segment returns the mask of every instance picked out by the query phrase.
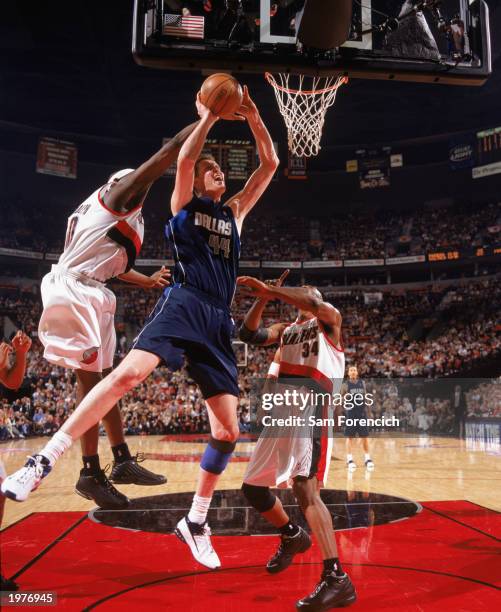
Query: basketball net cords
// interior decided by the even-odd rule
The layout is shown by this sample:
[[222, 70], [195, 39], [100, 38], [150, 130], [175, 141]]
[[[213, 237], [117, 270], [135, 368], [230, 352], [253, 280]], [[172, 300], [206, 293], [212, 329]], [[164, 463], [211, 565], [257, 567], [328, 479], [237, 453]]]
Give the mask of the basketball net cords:
[[316, 156], [319, 152], [321, 147], [320, 142], [327, 109], [334, 104], [338, 88], [347, 81], [346, 77], [312, 77], [312, 83], [310, 89], [303, 88], [305, 75], [298, 75], [299, 83], [296, 89], [289, 87], [290, 74], [282, 73], [275, 75], [267, 73], [266, 78], [273, 87], [281, 115], [284, 119], [288, 134], [288, 145], [291, 152], [298, 157], [307, 157]]

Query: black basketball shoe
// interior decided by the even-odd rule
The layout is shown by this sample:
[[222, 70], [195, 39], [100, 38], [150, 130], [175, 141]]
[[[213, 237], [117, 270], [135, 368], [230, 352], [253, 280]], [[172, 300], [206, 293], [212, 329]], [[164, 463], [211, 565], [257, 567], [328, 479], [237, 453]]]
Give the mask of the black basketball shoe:
[[126, 508], [130, 502], [129, 498], [116, 489], [106, 475], [105, 470], [100, 470], [98, 474], [87, 474], [84, 468], [81, 470], [79, 479], [75, 487], [75, 491], [84, 498], [95, 501], [96, 505], [101, 508], [109, 510], [113, 510]]
[[304, 610], [310, 612], [322, 612], [331, 608], [348, 606], [356, 601], [356, 591], [348, 575], [338, 576], [334, 572], [324, 571], [319, 582], [312, 593], [296, 603], [297, 610]]
[[17, 583], [10, 579], [5, 578], [4, 576], [0, 574], [0, 590], [3, 591], [16, 591], [19, 589], [19, 585]]
[[299, 532], [294, 536], [290, 536], [282, 535], [280, 544], [274, 556], [267, 563], [266, 568], [269, 573], [278, 573], [286, 569], [292, 562], [295, 555], [304, 552], [312, 546], [311, 538], [305, 530], [298, 526]]
[[156, 474], [139, 465], [145, 458], [143, 453], [139, 453], [130, 459], [118, 463], [114, 461], [110, 477], [110, 480], [117, 484], [154, 485], [159, 485], [167, 483], [167, 479], [164, 475]]

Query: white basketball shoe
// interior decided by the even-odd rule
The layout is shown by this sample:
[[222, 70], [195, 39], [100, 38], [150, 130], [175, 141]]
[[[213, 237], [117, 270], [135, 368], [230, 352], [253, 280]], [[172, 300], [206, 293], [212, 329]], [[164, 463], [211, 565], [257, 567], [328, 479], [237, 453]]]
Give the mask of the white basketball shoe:
[[42, 479], [46, 477], [52, 469], [47, 458], [41, 455], [29, 456], [24, 466], [9, 476], [2, 482], [1, 489], [2, 493], [11, 500], [22, 502], [26, 500], [31, 492], [38, 487]]
[[216, 569], [222, 566], [217, 554], [214, 550], [211, 543], [211, 531], [207, 523], [200, 524], [189, 521], [187, 517], [183, 517], [178, 523], [174, 532], [179, 539], [188, 545], [194, 558], [201, 564], [211, 569]]

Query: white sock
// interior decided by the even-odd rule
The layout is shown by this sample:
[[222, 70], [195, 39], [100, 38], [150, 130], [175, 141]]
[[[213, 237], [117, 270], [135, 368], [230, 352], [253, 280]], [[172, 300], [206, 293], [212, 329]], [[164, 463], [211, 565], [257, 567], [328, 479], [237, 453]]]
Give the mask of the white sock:
[[369, 461], [370, 459], [371, 461], [370, 453], [365, 453], [365, 462]]
[[203, 524], [206, 520], [207, 515], [210, 505], [212, 497], [202, 497], [195, 494], [193, 498], [192, 505], [188, 515], [188, 520], [194, 523]]
[[53, 466], [62, 454], [72, 445], [73, 441], [70, 435], [67, 434], [62, 431], [58, 431], [53, 436], [39, 454], [45, 456], [49, 461], [51, 466]]
[[347, 454], [347, 462], [349, 462], [353, 460], [353, 455], [351, 454]]

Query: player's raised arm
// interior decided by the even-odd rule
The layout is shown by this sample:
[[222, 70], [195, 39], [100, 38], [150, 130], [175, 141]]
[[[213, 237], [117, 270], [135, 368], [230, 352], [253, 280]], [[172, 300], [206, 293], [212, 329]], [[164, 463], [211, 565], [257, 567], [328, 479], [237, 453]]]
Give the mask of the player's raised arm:
[[135, 208], [144, 200], [151, 185], [162, 176], [165, 172], [175, 161], [183, 144], [200, 122], [195, 122], [180, 131], [156, 153], [136, 169], [127, 174], [122, 178], [110, 189], [103, 190], [101, 197], [108, 208], [119, 213], [125, 213]]
[[[261, 326], [262, 315], [269, 299], [264, 298], [258, 298], [253, 304], [246, 315], [243, 323], [239, 331], [239, 339], [248, 344], [266, 346], [278, 343], [284, 330], [288, 325], [284, 323], [280, 323], [274, 324], [267, 328]], [[275, 284], [277, 287], [282, 285], [289, 273], [289, 270], [285, 270], [282, 274], [279, 279], [269, 284]]]
[[[0, 344], [0, 383], [10, 389], [15, 390], [19, 388], [23, 381], [26, 369], [26, 355], [30, 348], [32, 343], [30, 338], [23, 331], [18, 331], [12, 341], [12, 346], [5, 343]], [[9, 366], [9, 356], [14, 352], [14, 362]]]
[[342, 317], [338, 310], [329, 303], [324, 301], [319, 291], [311, 287], [276, 287], [268, 285], [253, 277], [244, 276], [238, 278], [238, 284], [247, 288], [251, 291], [252, 295], [269, 300], [274, 299], [279, 299], [285, 302], [293, 305], [302, 310], [310, 312], [316, 316], [321, 321], [332, 327], [341, 325]]
[[244, 116], [247, 120], [256, 142], [260, 160], [260, 165], [251, 176], [242, 190], [230, 199], [227, 203], [232, 209], [236, 220], [237, 226], [240, 232], [245, 217], [255, 205], [268, 186], [279, 164], [279, 160], [274, 148], [271, 137], [259, 114], [259, 112], [250, 96], [246, 85], [244, 91], [243, 103], [237, 113]]
[[208, 132], [218, 119], [209, 109], [202, 105], [199, 98], [200, 93], [197, 98], [197, 107], [201, 120], [182, 146], [178, 157], [175, 187], [171, 199], [171, 210], [173, 215], [177, 214], [193, 197], [193, 191], [195, 168], [196, 161], [200, 157]]

